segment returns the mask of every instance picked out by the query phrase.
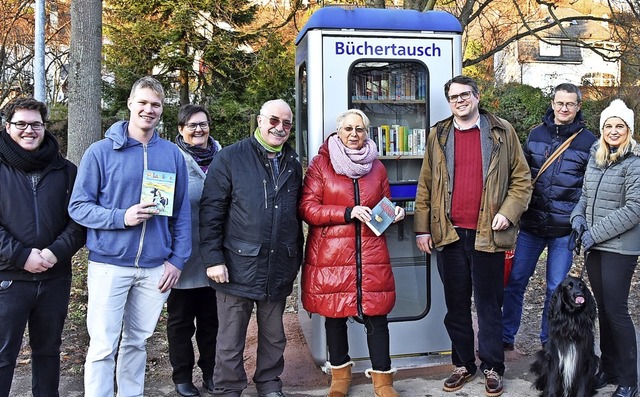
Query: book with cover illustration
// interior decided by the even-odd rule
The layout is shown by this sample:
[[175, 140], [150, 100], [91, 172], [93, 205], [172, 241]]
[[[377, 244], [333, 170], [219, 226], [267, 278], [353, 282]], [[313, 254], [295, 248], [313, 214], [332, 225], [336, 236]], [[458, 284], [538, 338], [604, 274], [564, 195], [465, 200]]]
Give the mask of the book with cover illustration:
[[369, 228], [377, 235], [375, 236], [380, 236], [388, 227], [392, 223], [395, 218], [395, 204], [386, 197], [382, 197], [384, 198], [372, 209], [371, 220], [366, 223]]
[[176, 173], [164, 172], [146, 169], [143, 174], [141, 197], [141, 202], [154, 202], [159, 213], [156, 215], [171, 216], [173, 212], [173, 203], [175, 188]]

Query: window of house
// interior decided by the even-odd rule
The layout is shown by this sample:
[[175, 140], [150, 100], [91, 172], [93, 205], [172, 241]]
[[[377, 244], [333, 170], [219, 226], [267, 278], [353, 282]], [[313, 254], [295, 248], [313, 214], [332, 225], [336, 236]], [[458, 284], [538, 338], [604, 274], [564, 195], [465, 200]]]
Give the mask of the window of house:
[[557, 57], [561, 56], [561, 46], [558, 44], [552, 44], [548, 42], [543, 41], [539, 41], [539, 46], [540, 56], [544, 56]]

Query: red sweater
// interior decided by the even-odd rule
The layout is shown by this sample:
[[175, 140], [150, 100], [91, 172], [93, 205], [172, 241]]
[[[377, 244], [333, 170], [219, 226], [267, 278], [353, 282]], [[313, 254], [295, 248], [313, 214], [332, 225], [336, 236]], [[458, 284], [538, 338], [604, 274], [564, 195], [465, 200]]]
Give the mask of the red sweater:
[[483, 178], [482, 157], [480, 141], [480, 131], [477, 126], [467, 130], [454, 129], [455, 136], [454, 159], [454, 165], [455, 169], [453, 186], [451, 215], [454, 226], [473, 230], [477, 229], [477, 225], [481, 201], [483, 185]]

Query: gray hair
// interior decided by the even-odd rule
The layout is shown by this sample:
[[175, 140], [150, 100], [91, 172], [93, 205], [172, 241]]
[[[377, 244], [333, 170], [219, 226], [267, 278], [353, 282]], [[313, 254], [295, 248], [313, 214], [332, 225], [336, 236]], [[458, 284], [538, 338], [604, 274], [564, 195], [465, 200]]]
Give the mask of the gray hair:
[[370, 124], [370, 120], [369, 119], [364, 112], [358, 109], [350, 109], [345, 112], [341, 114], [338, 116], [336, 121], [337, 123], [336, 130], [340, 130], [343, 126], [344, 120], [348, 115], [353, 114], [360, 116], [364, 124], [364, 126], [368, 133], [369, 128]]

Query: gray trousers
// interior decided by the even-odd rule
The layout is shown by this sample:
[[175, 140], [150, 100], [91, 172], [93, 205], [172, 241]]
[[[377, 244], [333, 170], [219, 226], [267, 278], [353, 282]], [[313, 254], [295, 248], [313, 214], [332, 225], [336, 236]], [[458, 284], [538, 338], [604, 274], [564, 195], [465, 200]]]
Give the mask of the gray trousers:
[[282, 383], [280, 376], [284, 369], [284, 352], [286, 340], [282, 318], [285, 306], [286, 300], [271, 302], [253, 300], [223, 293], [218, 291], [216, 295], [219, 323], [219, 327], [217, 339], [215, 366], [213, 378], [215, 386], [213, 395], [239, 397], [247, 385], [247, 376], [244, 368], [243, 357], [248, 324], [255, 304], [258, 329], [258, 336], [256, 366], [253, 379], [259, 395], [281, 391]]

